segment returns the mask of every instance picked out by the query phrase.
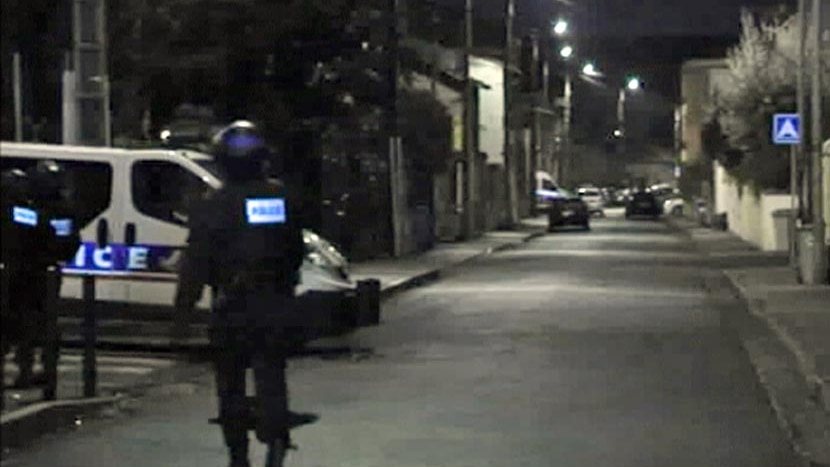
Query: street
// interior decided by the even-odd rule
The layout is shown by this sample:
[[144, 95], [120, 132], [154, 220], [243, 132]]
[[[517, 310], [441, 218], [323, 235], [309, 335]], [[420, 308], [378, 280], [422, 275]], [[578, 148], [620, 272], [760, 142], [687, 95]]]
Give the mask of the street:
[[[315, 352], [291, 361], [289, 378], [293, 411], [319, 414], [319, 421], [291, 432], [300, 450], [289, 454], [287, 466], [402, 467], [440, 466], [787, 467], [795, 465], [769, 405], [727, 316], [741, 304], [714, 284], [722, 280], [682, 235], [661, 222], [623, 219], [618, 211], [592, 221], [592, 232], [564, 231], [548, 234], [510, 250], [495, 253], [444, 273], [438, 282], [398, 295], [384, 305], [382, 325], [317, 343]], [[206, 423], [216, 412], [211, 376], [206, 373], [196, 379], [156, 390], [127, 413], [84, 424], [80, 429], [42, 440], [30, 449], [4, 458], [4, 466], [220, 466], [227, 462], [218, 427]], [[253, 463], [261, 463], [263, 449], [253, 441]]]

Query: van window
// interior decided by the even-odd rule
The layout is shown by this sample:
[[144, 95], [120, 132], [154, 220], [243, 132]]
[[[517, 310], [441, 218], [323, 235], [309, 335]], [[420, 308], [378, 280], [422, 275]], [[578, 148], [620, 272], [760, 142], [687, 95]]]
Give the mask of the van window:
[[[55, 160], [66, 172], [67, 180], [65, 191], [66, 198], [75, 213], [77, 225], [83, 228], [110, 206], [112, 190], [112, 175], [113, 171], [111, 165], [105, 162], [80, 161], [72, 160]], [[40, 159], [34, 158], [2, 157], [2, 171], [13, 168], [25, 170], [36, 165]]]
[[165, 161], [139, 161], [134, 164], [131, 171], [132, 185], [132, 199], [137, 210], [143, 214], [163, 221], [186, 226], [188, 218], [190, 205], [195, 200], [205, 195], [211, 188], [198, 177], [177, 164]]

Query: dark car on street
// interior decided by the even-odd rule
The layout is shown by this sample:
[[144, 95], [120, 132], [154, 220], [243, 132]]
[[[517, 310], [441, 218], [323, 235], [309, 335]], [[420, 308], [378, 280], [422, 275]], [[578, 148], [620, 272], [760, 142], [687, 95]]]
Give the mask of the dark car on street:
[[588, 205], [579, 195], [560, 188], [549, 196], [550, 203], [550, 208], [548, 212], [548, 231], [552, 231], [558, 227], [569, 226], [579, 226], [586, 230], [590, 230], [590, 213]]
[[625, 212], [625, 218], [631, 218], [637, 216], [646, 216], [657, 220], [663, 213], [662, 205], [654, 194], [650, 192], [640, 191], [642, 192], [637, 192], [632, 195], [626, 205]]

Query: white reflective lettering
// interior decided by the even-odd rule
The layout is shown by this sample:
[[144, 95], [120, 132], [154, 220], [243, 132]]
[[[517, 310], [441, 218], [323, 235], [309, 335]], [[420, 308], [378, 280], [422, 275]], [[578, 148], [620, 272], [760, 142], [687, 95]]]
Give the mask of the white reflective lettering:
[[93, 254], [93, 262], [96, 267], [106, 269], [111, 269], [113, 264], [112, 261], [112, 248], [109, 246], [102, 249], [96, 248]]
[[133, 247], [129, 249], [128, 264], [128, 270], [139, 269], [148, 269], [147, 260], [149, 249], [145, 247]]

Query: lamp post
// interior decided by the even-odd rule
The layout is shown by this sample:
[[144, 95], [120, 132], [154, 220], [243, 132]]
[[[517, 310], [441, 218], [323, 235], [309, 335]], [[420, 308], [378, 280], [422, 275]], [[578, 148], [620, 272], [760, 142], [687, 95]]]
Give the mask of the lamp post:
[[472, 238], [476, 232], [476, 215], [478, 204], [478, 187], [476, 183], [477, 171], [475, 144], [475, 129], [474, 120], [475, 116], [474, 99], [475, 94], [470, 74], [470, 56], [473, 45], [473, 0], [465, 0], [465, 47], [463, 58], [465, 89], [463, 116], [464, 136], [463, 146], [464, 150], [464, 163], [466, 179], [463, 207], [464, 211], [463, 234], [464, 238]]
[[504, 114], [503, 118], [504, 130], [504, 145], [503, 149], [506, 201], [506, 214], [505, 223], [507, 227], [513, 227], [518, 221], [518, 201], [515, 171], [515, 162], [513, 158], [513, 149], [512, 86], [513, 42], [513, 21], [515, 13], [515, 0], [506, 0], [505, 23], [505, 39], [503, 77], [504, 99]]
[[814, 0], [812, 16], [813, 20], [811, 42], [813, 53], [813, 61], [811, 69], [811, 102], [812, 112], [811, 118], [812, 126], [811, 142], [812, 150], [812, 178], [813, 238], [814, 246], [813, 277], [816, 284], [823, 284], [827, 282], [827, 254], [825, 244], [825, 225], [823, 201], [823, 187], [822, 144], [824, 140], [822, 128], [821, 63], [821, 52], [822, 8], [828, 8], [823, 0]]
[[627, 92], [635, 92], [641, 89], [642, 83], [638, 77], [631, 77], [627, 79], [625, 86], [619, 89], [617, 104], [617, 115], [618, 127], [614, 132], [614, 136], [620, 138], [620, 142], [618, 146], [618, 152], [624, 152], [625, 148], [624, 144], [627, 137], [625, 119], [625, 108]]
[[632, 77], [627, 80], [625, 87], [620, 88], [618, 95], [617, 111], [618, 129], [623, 137], [625, 136], [625, 112], [626, 92], [629, 91], [635, 92], [641, 88], [641, 83], [638, 77]]
[[[560, 162], [560, 183], [564, 184], [566, 176], [570, 177], [570, 172], [572, 164], [571, 143], [572, 96], [572, 76], [570, 68], [566, 63], [565, 70], [565, 77], [563, 97], [563, 135], [563, 156]], [[560, 50], [560, 57], [567, 61], [573, 55], [574, 51], [573, 47], [569, 45], [565, 45]]]

